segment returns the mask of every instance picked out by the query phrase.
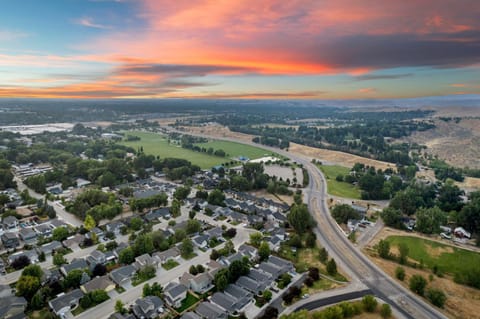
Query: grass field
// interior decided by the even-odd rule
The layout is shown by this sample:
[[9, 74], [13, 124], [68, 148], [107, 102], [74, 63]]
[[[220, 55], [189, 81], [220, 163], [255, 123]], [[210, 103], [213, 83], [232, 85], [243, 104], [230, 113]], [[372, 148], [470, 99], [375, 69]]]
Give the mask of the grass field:
[[344, 182], [340, 182], [335, 179], [339, 174], [344, 176], [349, 174], [350, 169], [346, 167], [335, 165], [320, 165], [318, 166], [325, 176], [327, 182], [328, 192], [330, 194], [336, 196], [355, 199], [360, 199], [361, 197], [360, 190], [352, 184]]
[[130, 131], [126, 134], [137, 136], [142, 139], [138, 141], [121, 141], [120, 144], [137, 149], [142, 146], [145, 153], [154, 155], [163, 158], [168, 157], [189, 159], [188, 160], [204, 169], [208, 169], [212, 167], [229, 161], [231, 157], [245, 156], [253, 159], [262, 157], [269, 152], [260, 148], [227, 141], [212, 141], [200, 144], [198, 146], [211, 147], [215, 149], [222, 149], [229, 155], [225, 158], [215, 156], [186, 149], [179, 146], [168, 143], [167, 138], [163, 135], [148, 132]]
[[409, 258], [413, 259], [418, 262], [423, 261], [425, 267], [432, 268], [435, 264], [442, 272], [454, 275], [463, 273], [473, 267], [480, 265], [480, 254], [478, 253], [458, 248], [432, 241], [416, 237], [404, 236], [390, 236], [385, 239], [389, 241], [392, 247], [398, 246], [400, 242], [406, 243], [409, 248]]
[[[200, 143], [195, 145], [207, 148], [211, 147], [215, 150], [221, 149], [224, 150], [229, 158], [234, 157], [238, 157], [242, 156], [247, 157], [250, 159], [255, 159], [263, 157], [272, 155], [272, 152], [267, 151], [267, 150], [252, 146], [234, 142], [224, 141], [214, 140], [216, 141], [210, 141], [206, 143]], [[273, 156], [278, 156], [277, 154], [273, 153]]]

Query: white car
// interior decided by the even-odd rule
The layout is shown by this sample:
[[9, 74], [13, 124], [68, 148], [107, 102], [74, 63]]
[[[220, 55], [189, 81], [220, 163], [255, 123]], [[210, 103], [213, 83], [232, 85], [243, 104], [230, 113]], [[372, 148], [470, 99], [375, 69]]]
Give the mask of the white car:
[[445, 239], [450, 239], [453, 238], [449, 235], [445, 233], [440, 233], [440, 236]]

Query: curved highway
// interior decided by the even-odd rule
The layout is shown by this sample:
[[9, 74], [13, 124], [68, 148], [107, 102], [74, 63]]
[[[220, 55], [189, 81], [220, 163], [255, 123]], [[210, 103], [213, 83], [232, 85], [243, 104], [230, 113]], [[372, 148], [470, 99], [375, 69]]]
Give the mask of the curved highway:
[[307, 169], [309, 176], [309, 184], [304, 191], [305, 201], [309, 207], [310, 211], [317, 223], [315, 231], [320, 244], [328, 250], [330, 256], [334, 258], [339, 265], [348, 275], [352, 281], [363, 285], [372, 291], [375, 295], [388, 303], [395, 308], [396, 312], [404, 318], [413, 319], [422, 319], [447, 318], [445, 315], [399, 284], [371, 261], [350, 242], [331, 216], [327, 204], [327, 189], [324, 177], [318, 167], [310, 162], [310, 159], [293, 154], [286, 151], [251, 142], [247, 142], [230, 138], [224, 138], [175, 130], [171, 128], [166, 128], [170, 131], [213, 139], [230, 141], [260, 147], [269, 151], [278, 153], [302, 165]]

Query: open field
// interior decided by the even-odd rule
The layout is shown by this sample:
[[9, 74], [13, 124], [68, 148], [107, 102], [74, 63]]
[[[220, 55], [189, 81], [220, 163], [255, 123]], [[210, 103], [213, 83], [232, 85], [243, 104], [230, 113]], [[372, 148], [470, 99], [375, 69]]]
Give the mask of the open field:
[[165, 136], [159, 134], [146, 132], [131, 131], [127, 134], [140, 137], [142, 140], [129, 142], [125, 141], [118, 142], [119, 143], [136, 149], [141, 146], [143, 147], [145, 153], [160, 156], [160, 158], [170, 157], [187, 159], [194, 164], [198, 165], [202, 168], [210, 168], [225, 162], [228, 159], [189, 150], [176, 145], [169, 144]]
[[[252, 146], [234, 142], [214, 140], [215, 141], [210, 141], [206, 143], [200, 143], [195, 145], [207, 148], [211, 147], [215, 150], [221, 149], [225, 151], [227, 155], [227, 157], [232, 158], [232, 157], [236, 158], [241, 156], [246, 157], [250, 159], [255, 159], [263, 157], [272, 155], [272, 152], [267, 151], [267, 150]], [[279, 155], [273, 154], [274, 157]]]
[[335, 179], [339, 174], [344, 176], [349, 174], [350, 169], [346, 167], [335, 165], [319, 165], [319, 167], [324, 174], [327, 182], [328, 192], [330, 194], [336, 196], [355, 199], [360, 199], [361, 197], [360, 190], [352, 184], [344, 182], [340, 182]]
[[[476, 319], [480, 319], [480, 290], [475, 289], [470, 287], [454, 283], [452, 279], [448, 278], [441, 278], [434, 276], [433, 281], [429, 282], [427, 288], [436, 288], [444, 291], [447, 296], [447, 300], [445, 306], [441, 311], [446, 314], [449, 318], [455, 318], [462, 319], [467, 318]], [[389, 275], [393, 278], [395, 278], [395, 270], [399, 265], [398, 263], [377, 257], [369, 257]], [[416, 269], [409, 267], [404, 267], [406, 275], [404, 282], [399, 281], [402, 285], [408, 289], [408, 283], [411, 276], [415, 274], [421, 275], [428, 280], [431, 271]]]
[[419, 262], [423, 261], [424, 265], [429, 268], [433, 268], [435, 265], [445, 273], [453, 275], [463, 273], [480, 264], [480, 254], [478, 253], [433, 241], [428, 240], [416, 237], [404, 236], [390, 236], [385, 239], [389, 241], [392, 247], [397, 247], [401, 243], [405, 243], [409, 248], [409, 258]]
[[323, 162], [330, 163], [334, 163], [343, 166], [348, 167], [352, 167], [356, 163], [361, 163], [369, 166], [373, 166], [377, 169], [395, 168], [395, 164], [385, 162], [367, 158], [362, 157], [355, 155], [342, 152], [323, 149], [316, 148], [302, 145], [294, 143], [290, 143], [289, 152], [306, 156], [314, 158]]
[[255, 136], [253, 135], [246, 134], [235, 132], [230, 131], [229, 128], [218, 124], [218, 125], [194, 126], [185, 126], [180, 128], [187, 133], [189, 132], [193, 134], [202, 134], [214, 137], [233, 138], [242, 141], [251, 142]]

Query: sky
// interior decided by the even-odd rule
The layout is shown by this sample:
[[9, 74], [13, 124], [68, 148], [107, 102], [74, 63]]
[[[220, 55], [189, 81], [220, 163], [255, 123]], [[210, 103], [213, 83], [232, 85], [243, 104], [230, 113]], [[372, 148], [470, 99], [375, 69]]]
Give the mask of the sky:
[[211, 0], [0, 0], [0, 97], [52, 98], [210, 98], [347, 99], [402, 98], [480, 93], [480, 0], [333, 0]]

